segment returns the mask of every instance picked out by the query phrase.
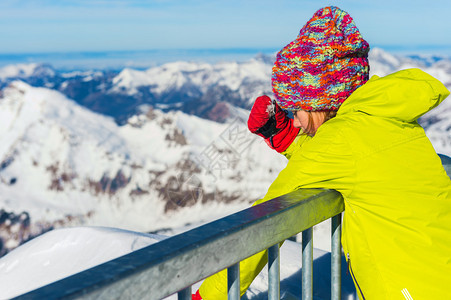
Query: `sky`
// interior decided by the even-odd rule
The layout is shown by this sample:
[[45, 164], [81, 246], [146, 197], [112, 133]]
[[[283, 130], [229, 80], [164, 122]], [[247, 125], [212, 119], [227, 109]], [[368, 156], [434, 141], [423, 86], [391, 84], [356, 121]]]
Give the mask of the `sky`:
[[225, 1], [205, 0], [8, 0], [1, 0], [0, 5], [0, 54], [64, 52], [145, 50], [158, 49], [214, 49], [235, 48], [280, 49], [296, 37], [300, 29], [316, 10], [324, 6], [335, 5], [350, 13], [364, 37], [371, 45], [407, 49], [451, 49], [451, 0], [370, 0], [366, 1], [354, 0], [331, 1], [313, 0], [229, 0]]

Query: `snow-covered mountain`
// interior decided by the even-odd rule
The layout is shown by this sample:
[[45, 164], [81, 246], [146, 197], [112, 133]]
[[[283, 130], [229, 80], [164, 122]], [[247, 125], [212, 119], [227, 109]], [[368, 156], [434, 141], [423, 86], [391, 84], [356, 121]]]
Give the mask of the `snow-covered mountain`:
[[269, 183], [283, 166], [285, 159], [268, 148], [265, 143], [249, 133], [245, 124], [248, 112], [237, 109], [234, 114], [238, 117], [230, 123], [222, 124], [177, 112], [164, 113], [156, 109], [148, 109], [145, 113], [133, 116], [126, 125], [118, 126], [113, 119], [92, 112], [80, 106], [57, 91], [45, 88], [37, 88], [20, 81], [13, 81], [3, 92], [0, 102], [0, 206], [4, 211], [1, 235], [6, 249], [13, 248], [18, 242], [53, 227], [83, 224], [121, 227], [141, 231], [150, 231], [210, 220], [247, 206], [264, 194]]
[[[246, 125], [249, 109], [255, 97], [264, 94], [271, 95], [270, 79], [273, 57], [260, 56], [247, 62], [224, 62], [216, 64], [185, 62], [175, 62], [144, 70], [60, 72], [47, 65], [36, 64], [8, 66], [0, 69], [0, 255], [22, 242], [51, 228], [75, 225], [111, 226], [146, 232], [172, 228], [185, 228], [186, 223], [196, 224], [219, 217], [248, 206], [251, 202], [264, 195], [268, 187], [286, 163], [285, 158], [269, 149], [262, 140], [248, 132]], [[371, 73], [382, 76], [406, 67], [419, 67], [442, 81], [451, 90], [451, 59], [442, 57], [426, 56], [407, 57], [393, 55], [378, 48], [370, 52]], [[449, 99], [420, 120], [437, 151], [451, 157], [451, 102]]]
[[[141, 87], [146, 87], [151, 94], [164, 98], [163, 95], [168, 95], [178, 90], [185, 90], [188, 96], [193, 96], [196, 94], [206, 94], [212, 87], [219, 86], [226, 88], [232, 92], [236, 92], [241, 99], [251, 99], [263, 93], [267, 93], [271, 90], [267, 79], [271, 77], [271, 69], [272, 63], [268, 63], [261, 55], [260, 57], [252, 60], [240, 63], [236, 62], [225, 62], [212, 65], [212, 64], [188, 62], [180, 62], [168, 63], [162, 66], [153, 68], [143, 71], [129, 69], [125, 69], [113, 78], [113, 86], [110, 90], [111, 92], [124, 93], [131, 95], [139, 93]], [[177, 98], [173, 100], [178, 103], [184, 99]], [[172, 102], [171, 99], [165, 99], [166, 102]], [[245, 104], [253, 104], [249, 102]]]

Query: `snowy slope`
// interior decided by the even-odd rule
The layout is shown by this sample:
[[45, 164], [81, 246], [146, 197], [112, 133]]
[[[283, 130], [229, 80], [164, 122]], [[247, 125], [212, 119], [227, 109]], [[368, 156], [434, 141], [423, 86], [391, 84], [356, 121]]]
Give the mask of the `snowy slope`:
[[[51, 231], [19, 247], [0, 259], [0, 299], [5, 299], [22, 294], [26, 292], [131, 252], [161, 240], [165, 236], [152, 235], [109, 228], [76, 227]], [[281, 299], [300, 299], [300, 289], [302, 260], [301, 256], [302, 250], [301, 245], [287, 240], [281, 248]], [[314, 250], [314, 299], [330, 299], [330, 273], [330, 254], [320, 250]], [[267, 267], [265, 267], [246, 293], [245, 298], [254, 300], [267, 299]], [[343, 268], [342, 281], [342, 299], [355, 299], [355, 293], [351, 278]], [[196, 283], [192, 288], [194, 293], [198, 288], [200, 283]], [[177, 299], [176, 294], [165, 299]]]
[[0, 299], [8, 299], [92, 267], [129, 253], [161, 240], [162, 236], [151, 235], [111, 228], [93, 227], [76, 227], [50, 231], [21, 246], [0, 259]]

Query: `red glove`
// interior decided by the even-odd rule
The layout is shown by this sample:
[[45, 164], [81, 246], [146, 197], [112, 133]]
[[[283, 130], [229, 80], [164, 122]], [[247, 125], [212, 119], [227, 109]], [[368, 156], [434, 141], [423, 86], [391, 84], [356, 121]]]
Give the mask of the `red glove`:
[[259, 96], [256, 100], [252, 108], [248, 121], [248, 127], [251, 132], [264, 138], [268, 145], [279, 153], [284, 152], [293, 141], [299, 132], [300, 129], [293, 126], [293, 120], [287, 116], [287, 114], [278, 106], [276, 102], [271, 100], [268, 96]]
[[203, 300], [199, 293], [199, 290], [196, 290], [198, 291], [194, 294], [192, 294], [192, 300]]

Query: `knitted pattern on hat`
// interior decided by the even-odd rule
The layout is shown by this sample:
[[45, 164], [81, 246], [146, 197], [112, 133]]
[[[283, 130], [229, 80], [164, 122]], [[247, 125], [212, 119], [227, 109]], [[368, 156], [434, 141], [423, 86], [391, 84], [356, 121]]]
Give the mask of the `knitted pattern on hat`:
[[325, 110], [337, 110], [340, 106], [352, 93], [356, 89], [365, 83], [368, 79], [369, 70], [368, 59], [369, 45], [363, 38], [350, 15], [337, 7], [332, 6], [320, 9], [314, 15], [304, 26], [295, 40], [287, 45], [277, 54], [277, 58], [272, 71], [272, 82], [273, 92], [278, 103], [283, 109], [292, 110], [320, 111]]

